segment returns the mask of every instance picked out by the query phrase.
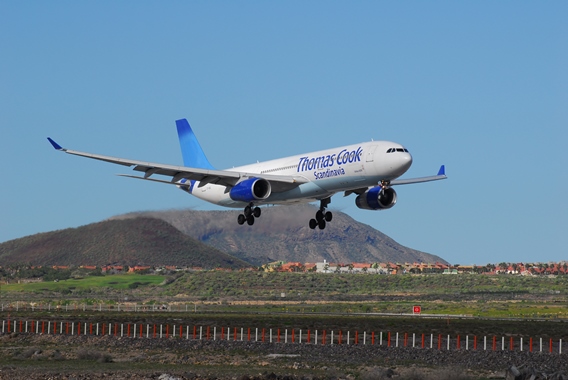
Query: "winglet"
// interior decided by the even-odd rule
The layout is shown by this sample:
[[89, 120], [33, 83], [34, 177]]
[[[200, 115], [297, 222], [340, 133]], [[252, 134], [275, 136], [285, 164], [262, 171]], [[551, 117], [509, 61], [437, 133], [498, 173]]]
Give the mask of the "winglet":
[[445, 165], [441, 165], [441, 166], [437, 175], [440, 176], [442, 175], [445, 176]]
[[52, 139], [48, 137], [47, 139], [48, 139], [51, 144], [56, 150], [65, 151], [65, 149], [63, 148], [53, 140]]
[[187, 120], [185, 119], [176, 120], [177, 130], [185, 167], [189, 167], [214, 170], [213, 166], [209, 163], [200, 145]]

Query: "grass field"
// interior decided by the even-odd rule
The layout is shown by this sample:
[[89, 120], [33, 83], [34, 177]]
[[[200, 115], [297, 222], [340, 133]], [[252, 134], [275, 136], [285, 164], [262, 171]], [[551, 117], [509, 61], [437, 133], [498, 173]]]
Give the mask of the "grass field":
[[525, 318], [568, 319], [568, 309], [565, 304], [523, 301], [519, 302], [503, 301], [484, 302], [480, 303], [463, 301], [429, 302], [421, 301], [418, 297], [414, 300], [377, 302], [372, 301], [356, 302], [326, 302], [293, 304], [287, 305], [269, 303], [262, 305], [247, 306], [243, 305], [207, 305], [199, 308], [215, 311], [250, 312], [261, 312], [308, 313], [312, 312], [323, 313], [375, 313], [412, 314], [413, 306], [420, 305], [423, 314], [467, 316], [497, 318]]
[[13, 284], [2, 285], [2, 292], [60, 292], [64, 294], [70, 291], [75, 290], [99, 288], [100, 289], [108, 288], [117, 290], [124, 289], [129, 289], [136, 286], [158, 285], [164, 281], [165, 276], [155, 275], [126, 274], [122, 275], [102, 276], [89, 276], [78, 279], [70, 279], [57, 282], [37, 282]]

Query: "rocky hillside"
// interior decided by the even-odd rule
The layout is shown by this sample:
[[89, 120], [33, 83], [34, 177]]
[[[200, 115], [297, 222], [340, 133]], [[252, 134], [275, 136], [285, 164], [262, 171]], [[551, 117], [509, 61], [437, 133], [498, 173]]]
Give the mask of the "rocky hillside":
[[182, 233], [170, 224], [155, 218], [140, 217], [121, 220], [110, 220], [79, 227], [28, 236], [0, 244], [0, 262], [3, 266], [13, 264], [52, 265], [89, 265], [124, 264], [196, 266], [207, 268], [238, 268], [250, 265], [217, 249], [202, 243]]
[[307, 222], [315, 213], [315, 207], [307, 205], [300, 206], [273, 207], [263, 208], [262, 215], [253, 226], [238, 225], [236, 221], [239, 211], [206, 211], [178, 210], [151, 212], [143, 212], [123, 215], [112, 218], [116, 220], [144, 217], [154, 217], [164, 220], [185, 234], [217, 249], [256, 265], [277, 260], [307, 262], [320, 262], [324, 260], [343, 263], [358, 262], [447, 262], [438, 256], [402, 246], [384, 234], [367, 225], [360, 223], [343, 213], [334, 211], [334, 219], [323, 231], [310, 229]]

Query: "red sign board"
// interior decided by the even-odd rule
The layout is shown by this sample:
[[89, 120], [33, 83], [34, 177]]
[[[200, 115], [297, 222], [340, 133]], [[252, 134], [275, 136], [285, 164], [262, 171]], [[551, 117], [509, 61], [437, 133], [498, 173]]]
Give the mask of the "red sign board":
[[417, 305], [416, 305], [414, 306], [413, 307], [413, 314], [420, 314], [421, 312], [421, 306]]

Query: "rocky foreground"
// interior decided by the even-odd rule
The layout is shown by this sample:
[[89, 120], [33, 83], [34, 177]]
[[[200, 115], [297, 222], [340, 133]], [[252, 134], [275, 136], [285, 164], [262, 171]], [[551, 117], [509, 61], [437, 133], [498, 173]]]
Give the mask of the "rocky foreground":
[[568, 379], [568, 361], [566, 355], [509, 351], [441, 351], [429, 349], [383, 347], [379, 346], [347, 345], [275, 344], [254, 342], [203, 341], [174, 338], [166, 339], [137, 339], [129, 338], [50, 335], [13, 334], [0, 335], [0, 379], [28, 379], [35, 380], [58, 379], [156, 379], [163, 380], [186, 379], [255, 379], [262, 380], [290, 379], [385, 379], [389, 378], [410, 379], [467, 379], [490, 378], [527, 379], [534, 375], [533, 379]]

